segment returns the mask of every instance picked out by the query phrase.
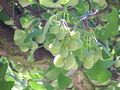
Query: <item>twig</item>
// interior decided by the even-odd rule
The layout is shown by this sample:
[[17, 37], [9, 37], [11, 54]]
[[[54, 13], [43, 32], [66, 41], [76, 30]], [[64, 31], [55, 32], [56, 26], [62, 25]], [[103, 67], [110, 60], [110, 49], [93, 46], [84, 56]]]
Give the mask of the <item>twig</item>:
[[89, 6], [89, 13], [86, 14], [81, 17], [82, 22], [83, 20], [83, 25], [85, 28], [85, 29], [89, 30], [88, 20], [94, 17], [95, 19], [96, 25], [100, 25], [99, 24], [103, 26], [105, 23], [105, 21], [103, 21], [98, 17], [102, 14], [103, 14], [111, 12], [111, 10], [110, 6], [108, 2], [108, 0], [106, 0], [107, 6], [101, 10], [96, 10], [92, 1], [93, 0], [86, 0]]
[[80, 20], [84, 21], [83, 22], [83, 26], [84, 24], [85, 29], [89, 30], [88, 20], [95, 17], [99, 16], [103, 14], [110, 13], [111, 12], [111, 8], [107, 7], [101, 10], [97, 10], [91, 13], [88, 13], [80, 17]]

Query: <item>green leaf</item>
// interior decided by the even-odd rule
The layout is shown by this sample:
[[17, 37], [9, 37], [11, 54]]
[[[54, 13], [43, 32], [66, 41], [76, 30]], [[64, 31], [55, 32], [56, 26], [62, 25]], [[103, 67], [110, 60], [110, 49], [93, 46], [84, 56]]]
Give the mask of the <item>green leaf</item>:
[[37, 90], [46, 90], [43, 84], [38, 83], [34, 81], [30, 81], [29, 84], [30, 85], [32, 89]]
[[67, 5], [65, 6], [76, 6], [79, 2], [79, 0], [71, 0], [65, 4]]
[[[35, 30], [27, 34], [25, 39], [24, 42], [25, 43], [28, 45], [25, 45], [29, 48], [33, 47], [32, 46], [32, 39], [41, 34], [42, 34], [42, 31], [38, 30]], [[29, 44], [27, 44], [27, 43], [28, 43]]]
[[43, 79], [43, 76], [40, 74], [36, 72], [31, 72], [30, 75], [32, 79]]
[[112, 9], [112, 13], [107, 15], [106, 17], [108, 21], [108, 24], [105, 28], [105, 32], [104, 33], [106, 34], [107, 38], [111, 37], [118, 34], [119, 33], [118, 30], [118, 25], [119, 27], [118, 23], [118, 19], [119, 19], [118, 15], [118, 11], [114, 8]]
[[24, 41], [27, 35], [25, 31], [21, 30], [16, 30], [14, 36], [14, 40], [16, 45], [20, 46], [20, 45], [24, 46], [23, 43], [24, 45]]
[[27, 87], [22, 90], [33, 90], [29, 87], [31, 86], [27, 86]]
[[81, 2], [77, 4], [75, 8], [76, 9], [76, 13], [79, 15], [83, 15], [86, 11], [87, 12], [88, 9], [87, 8], [84, 2], [85, 1], [79, 1]]
[[105, 28], [102, 28], [101, 26], [100, 30], [96, 30], [96, 34], [98, 38], [104, 41], [105, 40], [109, 38], [118, 34], [119, 33], [118, 30], [118, 25], [119, 27], [118, 23], [119, 17], [118, 19], [119, 14], [118, 16], [118, 11], [114, 8], [113, 8], [111, 13], [106, 15], [105, 18], [106, 20], [107, 18], [108, 23]]
[[46, 36], [46, 41], [51, 42], [49, 41], [53, 40], [56, 36], [50, 33], [47, 33]]
[[9, 20], [10, 19], [7, 13], [3, 10], [1, 11], [0, 12], [0, 20], [5, 21]]
[[111, 66], [112, 66], [114, 62], [110, 60], [106, 61], [101, 61], [99, 60], [91, 69], [87, 70], [85, 70], [87, 75], [88, 75], [90, 79], [95, 80], [100, 82], [104, 82], [108, 80], [111, 76], [111, 74], [107, 69]]
[[99, 3], [97, 5], [103, 6], [106, 5], [106, 1], [104, 0], [92, 0], [96, 3]]
[[12, 81], [6, 81], [0, 80], [0, 90], [11, 90], [14, 84], [14, 82]]
[[115, 52], [117, 56], [120, 56], [120, 42], [117, 42], [116, 45]]
[[30, 48], [32, 48], [32, 42], [33, 44], [32, 39], [33, 38], [29, 38], [26, 42], [24, 39], [24, 43], [25, 47]]
[[43, 31], [37, 30], [36, 29], [34, 30], [28, 34], [25, 40], [26, 41], [30, 40], [29, 39], [29, 38], [33, 38], [43, 33], [41, 32]]
[[22, 7], [25, 7], [32, 4], [35, 4], [37, 2], [34, 0], [19, 0], [19, 4], [20, 3]]
[[66, 88], [70, 85], [71, 81], [71, 79], [69, 77], [65, 76], [62, 74], [60, 74], [57, 80], [58, 84], [61, 89], [65, 89]]
[[26, 16], [22, 16], [20, 19], [20, 24], [21, 24], [23, 28], [27, 29], [35, 20], [36, 20], [38, 19], [34, 17], [29, 15], [24, 15]]
[[55, 18], [57, 15], [58, 14], [53, 14], [55, 15], [52, 15], [46, 23], [44, 27], [44, 31], [43, 33], [45, 36], [48, 31], [52, 22]]
[[104, 60], [110, 59], [112, 55], [111, 55], [109, 51], [108, 53], [104, 50], [106, 49], [103, 49], [102, 54]]
[[6, 73], [7, 67], [8, 69], [8, 64], [6, 63], [1, 65], [0, 66], [0, 80], [4, 79]]
[[57, 0], [55, 3], [54, 0], [39, 0], [40, 4], [46, 7], [53, 8], [59, 8], [63, 6], [61, 5], [59, 0]]
[[61, 4], [65, 5], [65, 4], [69, 2], [71, 0], [60, 0]]
[[46, 20], [48, 20], [50, 17], [51, 16], [50, 13], [46, 12], [45, 12], [41, 14], [41, 17]]
[[49, 85], [51, 84], [46, 84], [45, 82], [45, 86], [46, 90], [54, 90], [53, 86]]
[[96, 75], [95, 76], [96, 79], [94, 79], [100, 82], [104, 82], [110, 79], [112, 75], [111, 72], [110, 72], [106, 70], [104, 71], [103, 71]]
[[25, 31], [21, 30], [16, 30], [14, 36], [14, 41], [17, 46], [19, 46], [19, 47], [21, 50], [26, 52], [28, 49], [32, 47], [33, 41], [32, 43], [32, 38], [28, 38], [28, 40], [26, 40], [26, 38], [28, 35]]
[[80, 61], [79, 57], [75, 57], [76, 61], [79, 67], [80, 66], [82, 65], [81, 59]]
[[5, 24], [10, 25], [14, 25], [14, 21], [11, 19], [4, 21]]
[[5, 78], [6, 81], [15, 81], [15, 77], [16, 78], [13, 74], [14, 73], [6, 73]]
[[60, 69], [56, 68], [49, 70], [46, 75], [48, 79], [52, 80], [56, 80], [58, 77], [60, 73]]

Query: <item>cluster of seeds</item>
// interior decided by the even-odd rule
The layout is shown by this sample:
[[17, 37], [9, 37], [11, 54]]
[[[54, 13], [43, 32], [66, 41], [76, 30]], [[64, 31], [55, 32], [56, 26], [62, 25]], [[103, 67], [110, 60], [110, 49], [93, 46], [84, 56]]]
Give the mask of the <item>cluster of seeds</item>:
[[[71, 27], [70, 28], [64, 20], [58, 20], [60, 21], [55, 20], [51, 20], [53, 21], [49, 24], [48, 32], [47, 30], [46, 34], [39, 35], [36, 39], [37, 42], [39, 43], [43, 43], [44, 47], [49, 51], [51, 52], [54, 57], [54, 65], [57, 67], [61, 68], [61, 67], [67, 70], [69, 70], [73, 68], [77, 68], [78, 66], [77, 62], [76, 61], [76, 57], [77, 57], [82, 61], [83, 65], [86, 69], [88, 69], [92, 68], [95, 63], [100, 59], [102, 59], [102, 48], [99, 47], [97, 43], [97, 41], [94, 36], [94, 33], [79, 29], [80, 28]], [[79, 55], [76, 55], [76, 51], [80, 52], [79, 53]]]

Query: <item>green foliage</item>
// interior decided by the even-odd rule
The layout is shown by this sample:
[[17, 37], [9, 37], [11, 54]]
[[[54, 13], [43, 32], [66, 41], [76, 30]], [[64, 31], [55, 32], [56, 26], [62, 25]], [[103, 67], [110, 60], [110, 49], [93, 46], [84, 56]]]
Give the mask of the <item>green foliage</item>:
[[107, 25], [103, 28], [98, 28], [101, 30], [98, 30], [97, 29], [96, 34], [98, 37], [99, 38], [104, 41], [105, 40], [109, 38], [118, 34], [119, 33], [118, 30], [118, 25], [119, 27], [118, 23], [119, 17], [118, 16], [118, 12], [114, 7], [112, 11], [108, 16], [107, 14], [104, 18], [108, 20], [109, 21]]
[[33, 90], [47, 90], [43, 87], [45, 86], [34, 81], [30, 81], [29, 84]]
[[87, 75], [93, 80], [97, 80], [97, 81], [101, 82], [101, 83], [109, 80], [110, 77], [111, 79], [111, 74], [107, 69], [111, 66], [113, 65], [113, 61], [109, 60], [107, 61], [98, 61], [91, 69], [87, 70], [86, 71]]
[[[5, 75], [8, 67], [8, 64], [3, 60], [7, 60], [4, 58], [0, 58], [0, 80], [4, 80]], [[5, 63], [2, 63], [3, 62]]]
[[65, 63], [63, 67], [64, 69], [69, 70], [73, 68], [74, 66], [75, 68], [76, 63], [77, 65], [75, 57], [71, 54], [69, 55], [65, 58]]
[[60, 74], [57, 80], [58, 84], [61, 89], [67, 88], [70, 84], [71, 83], [71, 79], [69, 77], [65, 76], [62, 74]]
[[[118, 27], [119, 27], [118, 21], [119, 19], [118, 9], [111, 6], [112, 12], [105, 12], [101, 14], [102, 10], [101, 12], [96, 14], [97, 10], [94, 14], [95, 9], [103, 9], [106, 4], [105, 0], [47, 0], [37, 0], [40, 2], [36, 2], [36, 0], [19, 0], [19, 4], [25, 9], [20, 19], [20, 23], [23, 28], [21, 30], [16, 28], [14, 35], [14, 39], [15, 45], [17, 45], [21, 51], [26, 52], [29, 54], [27, 58], [27, 63], [22, 63], [18, 61], [16, 65], [13, 59], [12, 63], [13, 67], [12, 68], [8, 62], [11, 62], [8, 58], [0, 57], [0, 88], [3, 90], [19, 89], [22, 90], [65, 90], [70, 87], [76, 88], [78, 86], [70, 79], [74, 79], [72, 77], [75, 73], [71, 75], [71, 71], [77, 71], [81, 70], [86, 76], [89, 81], [102, 86], [107, 83], [111, 82], [113, 83], [109, 86], [106, 85], [106, 88], [98, 88], [95, 90], [119, 90], [117, 82], [112, 82], [114, 77], [113, 72], [107, 69], [114, 68], [119, 71], [120, 67], [120, 42], [119, 37], [116, 39], [119, 33]], [[35, 50], [40, 47], [44, 47], [47, 50], [54, 56], [53, 60], [46, 61], [42, 63], [38, 61], [39, 62], [34, 62], [34, 54]], [[8, 24], [12, 21], [2, 8], [0, 11], [0, 19], [4, 21], [4, 22]], [[29, 10], [27, 10], [26, 6], [30, 6], [32, 9], [36, 9], [35, 6], [41, 9], [40, 12], [41, 12], [40, 16], [35, 16], [34, 13]], [[88, 2], [87, 1], [93, 1], [90, 7]], [[108, 21], [105, 24], [104, 21]], [[44, 68], [39, 68], [43, 66]], [[120, 79], [118, 77], [116, 80]], [[47, 62], [47, 66], [46, 63], [44, 63]], [[11, 25], [14, 23], [10, 24]], [[92, 85], [95, 86], [97, 85]]]
[[1, 57], [0, 60], [0, 84], [1, 90], [11, 90], [14, 84], [14, 81], [7, 81], [6, 82], [5, 77], [8, 67], [7, 59], [5, 57]]
[[22, 16], [20, 19], [20, 22], [22, 26], [22, 27], [27, 29], [36, 19], [35, 17], [28, 15], [24, 15], [26, 16]]
[[55, 66], [58, 67], [62, 67], [64, 64], [64, 60], [62, 56], [58, 55], [56, 57], [55, 55], [54, 62]]
[[1, 10], [0, 13], [0, 19], [6, 21], [10, 19], [9, 17], [4, 10]]
[[23, 6], [21, 7], [25, 7], [32, 4], [36, 3], [35, 0], [19, 0], [19, 3]]
[[0, 86], [1, 88], [0, 89], [3, 90], [11, 90], [14, 84], [14, 82], [12, 81], [8, 81], [0, 80]]
[[[21, 50], [25, 52], [29, 50], [30, 47], [31, 49], [32, 45], [32, 39], [30, 37], [25, 43], [26, 36], [27, 38], [27, 33], [24, 31], [20, 30], [16, 30], [15, 32], [14, 39], [16, 45], [18, 45]], [[22, 40], [21, 38], [22, 36]]]
[[49, 80], [56, 80], [58, 77], [60, 73], [60, 70], [57, 68], [53, 68], [53, 69], [48, 71], [46, 75]]

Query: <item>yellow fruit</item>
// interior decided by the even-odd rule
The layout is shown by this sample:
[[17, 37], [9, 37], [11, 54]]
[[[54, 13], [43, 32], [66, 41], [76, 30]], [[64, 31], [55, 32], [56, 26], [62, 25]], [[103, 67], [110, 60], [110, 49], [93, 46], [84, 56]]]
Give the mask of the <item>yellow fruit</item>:
[[33, 42], [32, 50], [36, 50], [38, 47], [38, 43], [37, 42]]
[[80, 32], [78, 31], [71, 31], [70, 34], [71, 38], [74, 39], [80, 39]]
[[71, 39], [70, 39], [68, 43], [68, 50], [70, 51], [74, 51], [79, 48], [79, 46], [77, 40]]
[[81, 60], [79, 61], [84, 61], [85, 59], [85, 55], [84, 54], [80, 54], [79, 59]]
[[63, 67], [64, 69], [69, 70], [73, 68], [75, 66], [76, 62], [75, 57], [71, 54], [66, 58], [65, 59], [65, 63]]
[[55, 34], [57, 34], [59, 31], [59, 25], [57, 24], [55, 24], [51, 26], [50, 29], [50, 33]]
[[114, 64], [114, 66], [118, 68], [119, 66], [120, 68], [120, 60], [116, 60]]
[[66, 33], [62, 31], [60, 33], [59, 31], [56, 35], [56, 39], [59, 40], [63, 40], [65, 37]]
[[83, 41], [80, 39], [77, 40], [78, 44], [78, 48], [82, 48], [83, 46]]
[[58, 54], [60, 50], [60, 43], [57, 41], [54, 42], [50, 44], [49, 45], [48, 47], [50, 52], [54, 55]]
[[67, 57], [69, 53], [68, 50], [64, 49], [60, 50], [60, 53], [59, 53], [61, 57], [66, 58]]
[[83, 66], [87, 69], [89, 69], [93, 67], [94, 63], [94, 55], [90, 54], [87, 54], [85, 60], [83, 62]]
[[102, 54], [102, 52], [103, 48], [101, 47], [97, 49], [96, 52], [99, 56], [100, 61], [101, 60], [104, 60]]
[[57, 67], [62, 67], [64, 64], [64, 60], [60, 55], [56, 55], [54, 59], [54, 65]]
[[39, 43], [43, 43], [44, 42], [46, 38], [45, 39], [45, 35], [40, 35], [36, 37], [35, 40]]
[[99, 50], [98, 48], [95, 52], [94, 50], [94, 63], [95, 63], [99, 60], [100, 56]]
[[49, 44], [45, 42], [44, 44], [44, 48], [47, 50], [49, 50]]

